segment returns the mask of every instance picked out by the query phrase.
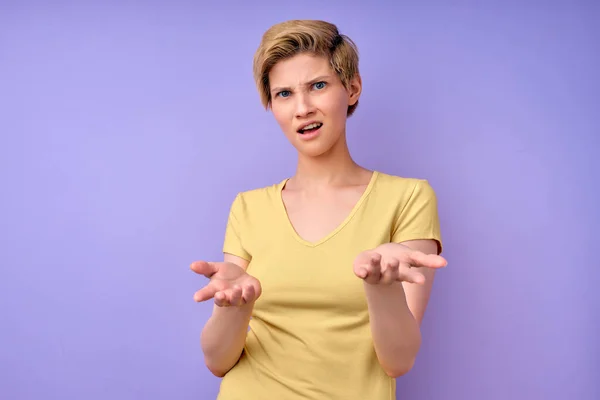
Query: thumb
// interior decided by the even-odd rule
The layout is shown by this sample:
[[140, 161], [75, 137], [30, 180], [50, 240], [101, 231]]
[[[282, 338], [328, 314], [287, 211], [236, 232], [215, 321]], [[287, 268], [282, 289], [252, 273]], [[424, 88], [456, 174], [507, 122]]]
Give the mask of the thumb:
[[218, 272], [219, 269], [217, 264], [212, 262], [202, 261], [197, 261], [192, 263], [190, 267], [191, 270], [199, 274], [203, 275], [207, 278], [211, 278], [214, 274]]

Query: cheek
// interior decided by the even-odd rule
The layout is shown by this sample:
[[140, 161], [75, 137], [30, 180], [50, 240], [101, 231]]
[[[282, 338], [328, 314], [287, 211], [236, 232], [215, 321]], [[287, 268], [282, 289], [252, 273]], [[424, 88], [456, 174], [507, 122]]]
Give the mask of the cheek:
[[346, 92], [342, 90], [337, 90], [336, 92], [331, 94], [327, 101], [328, 114], [333, 115], [337, 119], [346, 117], [348, 105], [348, 96]]
[[288, 108], [281, 105], [271, 106], [271, 110], [276, 121], [285, 134], [288, 135], [290, 130], [292, 129], [292, 122], [293, 118], [290, 115]]
[[285, 113], [283, 109], [280, 105], [272, 105], [271, 107], [271, 111], [274, 117], [278, 124], [282, 125], [285, 121]]

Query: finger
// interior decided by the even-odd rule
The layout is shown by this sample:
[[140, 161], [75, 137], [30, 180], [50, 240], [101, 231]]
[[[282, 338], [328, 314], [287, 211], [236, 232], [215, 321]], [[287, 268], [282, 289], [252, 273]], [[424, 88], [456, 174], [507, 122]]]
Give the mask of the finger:
[[414, 267], [439, 268], [444, 268], [447, 264], [447, 260], [440, 255], [432, 254], [426, 254], [417, 250], [412, 252], [408, 253], [408, 262]]
[[226, 294], [224, 291], [220, 291], [215, 294], [214, 299], [215, 304], [220, 307], [227, 307], [230, 305]]
[[390, 284], [395, 281], [399, 279], [399, 271], [398, 273], [400, 263], [398, 259], [392, 258], [390, 259], [386, 259], [382, 264], [382, 270], [380, 283], [385, 284]]
[[369, 275], [369, 266], [374, 263], [376, 263], [381, 259], [381, 255], [374, 251], [364, 251], [359, 254], [356, 259], [354, 263], [354, 272], [359, 278], [364, 279]]
[[242, 299], [244, 303], [248, 303], [253, 302], [256, 298], [256, 291], [253, 285], [247, 285], [243, 288], [242, 293]]
[[228, 293], [229, 301], [230, 305], [233, 306], [238, 306], [242, 305], [242, 288], [237, 285], [230, 289], [230, 293]]
[[369, 259], [370, 264], [376, 267], [379, 267], [381, 263], [382, 259], [381, 253], [373, 252], [370, 254], [370, 261]]
[[378, 252], [371, 250], [367, 251], [364, 251], [360, 253], [357, 257], [355, 261], [359, 264], [369, 264], [372, 260], [376, 260], [381, 258], [381, 256]]
[[368, 273], [367, 268], [362, 266], [357, 269], [356, 270], [356, 275], [361, 278], [364, 279], [367, 277]]
[[194, 298], [195, 302], [200, 302], [208, 300], [214, 297], [217, 292], [217, 290], [214, 286], [214, 285], [209, 284], [204, 287], [196, 292], [195, 291]]
[[193, 263], [192, 263], [190, 267], [191, 270], [208, 278], [209, 278], [213, 275], [218, 271], [218, 267], [215, 263], [203, 261], [197, 261]]
[[425, 283], [425, 276], [415, 268], [409, 268], [411, 267], [401, 265], [398, 270], [398, 276], [397, 280], [409, 283], [420, 284]]
[[364, 279], [369, 283], [377, 283], [380, 281], [382, 268], [381, 267], [381, 257], [378, 253], [377, 255], [372, 256], [369, 264], [365, 267], [367, 271], [367, 275]]

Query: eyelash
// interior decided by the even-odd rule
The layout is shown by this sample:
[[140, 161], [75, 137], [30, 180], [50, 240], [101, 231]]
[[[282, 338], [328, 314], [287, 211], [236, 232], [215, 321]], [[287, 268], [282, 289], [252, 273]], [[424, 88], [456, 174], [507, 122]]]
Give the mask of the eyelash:
[[[322, 84], [324, 85], [323, 88], [325, 88], [327, 84], [327, 83], [323, 81], [320, 81], [313, 84], [313, 86], [314, 86], [318, 84]], [[321, 90], [320, 88], [319, 90]]]
[[[315, 90], [320, 90], [324, 89], [327, 85], [327, 82], [323, 81], [318, 81], [320, 82], [316, 82], [312, 85], [313, 87], [319, 84], [323, 84], [323, 86], [321, 89], [317, 89]], [[288, 93], [291, 91], [285, 90], [280, 92], [279, 92], [275, 95], [278, 97], [280, 97], [285, 98], [290, 96], [285, 96], [281, 95], [284, 93]]]

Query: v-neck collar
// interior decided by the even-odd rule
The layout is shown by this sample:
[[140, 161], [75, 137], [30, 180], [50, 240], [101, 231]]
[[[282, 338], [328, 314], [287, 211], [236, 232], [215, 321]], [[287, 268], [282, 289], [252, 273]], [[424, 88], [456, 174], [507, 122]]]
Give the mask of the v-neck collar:
[[374, 185], [379, 175], [378, 171], [373, 171], [369, 182], [361, 196], [345, 219], [334, 229], [322, 238], [314, 242], [306, 240], [300, 236], [294, 227], [291, 221], [283, 200], [282, 192], [290, 178], [286, 178], [277, 185], [277, 200], [279, 208], [283, 215], [285, 222], [293, 237], [302, 244], [309, 247], [316, 247], [328, 241], [343, 229], [352, 219], [356, 213], [361, 207], [364, 202], [371, 192]]

